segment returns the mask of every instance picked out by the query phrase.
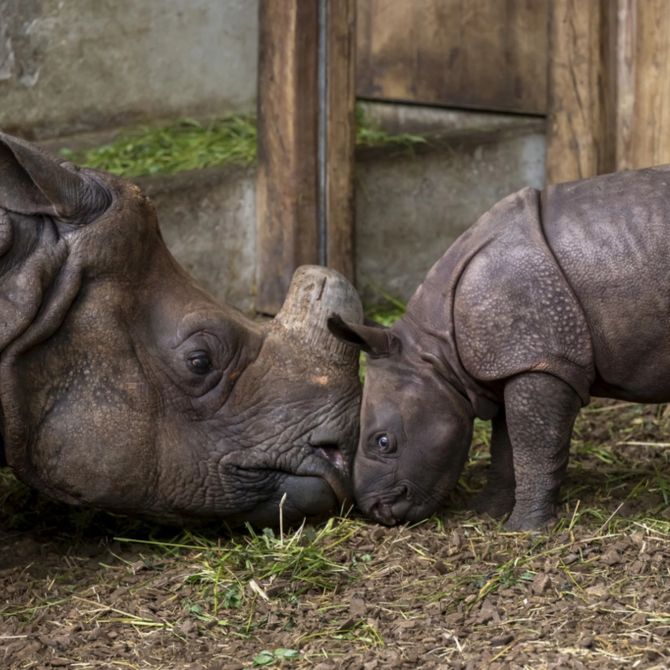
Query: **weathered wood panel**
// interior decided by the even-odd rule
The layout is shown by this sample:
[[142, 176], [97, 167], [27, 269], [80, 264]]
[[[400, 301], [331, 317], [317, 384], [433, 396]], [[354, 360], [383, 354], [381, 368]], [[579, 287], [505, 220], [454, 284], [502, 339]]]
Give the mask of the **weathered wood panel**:
[[[355, 0], [320, 3], [306, 0], [261, 0], [259, 9], [260, 37], [258, 91], [257, 252], [257, 311], [270, 314], [277, 312], [287, 291], [293, 271], [301, 264], [322, 262], [354, 279], [353, 178], [355, 77]], [[325, 33], [325, 47], [321, 51], [325, 70], [319, 71], [319, 6]]]
[[293, 270], [302, 263], [317, 263], [317, 123], [318, 115], [317, 74], [317, 3], [298, 0], [261, 0], [259, 10], [258, 154], [256, 209], [257, 213], [257, 311], [275, 314], [286, 294]]
[[356, 37], [356, 0], [329, 0], [327, 63], [327, 134], [325, 163], [326, 175], [326, 241], [326, 264], [353, 281], [355, 272], [354, 263], [354, 183], [355, 121]]
[[358, 58], [357, 91], [359, 97], [459, 107], [541, 114], [546, 112], [547, 26], [548, 0], [362, 0], [358, 0]]
[[582, 178], [619, 169], [634, 168], [670, 162], [670, 1], [662, 0], [552, 0], [549, 27], [550, 57], [548, 92], [547, 181], [554, 182]]
[[547, 181], [551, 183], [587, 177], [605, 171], [611, 158], [610, 142], [606, 135], [611, 126], [606, 113], [605, 97], [614, 95], [610, 82], [612, 74], [607, 67], [608, 55], [604, 46], [607, 26], [606, 8], [600, 0], [553, 0], [550, 6], [549, 29], [550, 55], [548, 81], [547, 161]]
[[[633, 168], [670, 162], [670, 2], [666, 0], [637, 0], [632, 3], [629, 20], [635, 41], [632, 51], [634, 55], [633, 71], [634, 81], [634, 99], [630, 115], [631, 139], [624, 154], [618, 159], [619, 166]], [[625, 31], [625, 26], [621, 26], [620, 35]]]

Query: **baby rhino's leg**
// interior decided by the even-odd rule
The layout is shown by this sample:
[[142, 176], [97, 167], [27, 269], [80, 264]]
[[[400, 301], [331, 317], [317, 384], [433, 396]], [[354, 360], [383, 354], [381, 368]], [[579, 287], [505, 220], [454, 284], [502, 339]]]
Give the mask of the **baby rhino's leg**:
[[507, 427], [512, 447], [515, 482], [515, 503], [513, 511], [506, 524], [509, 530], [534, 530], [546, 525], [555, 517], [558, 494], [566, 469], [573, 425], [581, 405], [580, 398], [570, 386], [553, 375], [538, 373], [526, 373], [513, 378], [506, 384], [504, 394]]
[[502, 407], [499, 413], [492, 421], [491, 450], [491, 463], [487, 473], [487, 481], [483, 490], [475, 496], [471, 502], [471, 507], [479, 513], [486, 513], [494, 517], [504, 516], [513, 510], [515, 499], [515, 484], [512, 448], [507, 429], [504, 411]]

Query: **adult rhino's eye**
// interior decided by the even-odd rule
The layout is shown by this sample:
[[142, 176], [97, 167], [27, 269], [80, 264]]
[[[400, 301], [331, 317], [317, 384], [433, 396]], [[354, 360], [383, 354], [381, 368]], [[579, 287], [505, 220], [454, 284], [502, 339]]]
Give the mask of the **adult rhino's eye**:
[[195, 373], [201, 375], [206, 374], [212, 370], [212, 363], [208, 354], [203, 351], [197, 351], [188, 356], [187, 363], [190, 369]]
[[395, 448], [395, 441], [391, 435], [387, 433], [380, 433], [375, 436], [374, 441], [377, 448], [383, 453], [388, 453], [392, 452]]

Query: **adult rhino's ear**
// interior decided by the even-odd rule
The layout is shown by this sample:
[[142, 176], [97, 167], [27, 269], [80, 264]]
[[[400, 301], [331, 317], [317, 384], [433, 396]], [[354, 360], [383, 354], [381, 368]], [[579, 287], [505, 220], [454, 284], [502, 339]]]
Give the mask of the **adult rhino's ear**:
[[20, 139], [0, 133], [0, 208], [26, 215], [48, 215], [74, 223], [88, 223], [101, 214], [111, 204], [111, 198], [107, 190], [96, 181], [77, 172], [75, 166], [62, 164], [38, 148]]
[[386, 357], [401, 352], [401, 342], [389, 329], [378, 324], [374, 325], [364, 325], [347, 322], [337, 314], [333, 314], [327, 321], [328, 328], [333, 335], [339, 339], [358, 346], [370, 356], [374, 358]]

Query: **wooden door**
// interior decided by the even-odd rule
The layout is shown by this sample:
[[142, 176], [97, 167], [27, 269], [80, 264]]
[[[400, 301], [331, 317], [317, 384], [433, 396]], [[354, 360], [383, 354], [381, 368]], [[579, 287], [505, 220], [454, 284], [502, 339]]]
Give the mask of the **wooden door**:
[[535, 114], [546, 114], [547, 34], [548, 0], [357, 0], [357, 96], [368, 99]]

